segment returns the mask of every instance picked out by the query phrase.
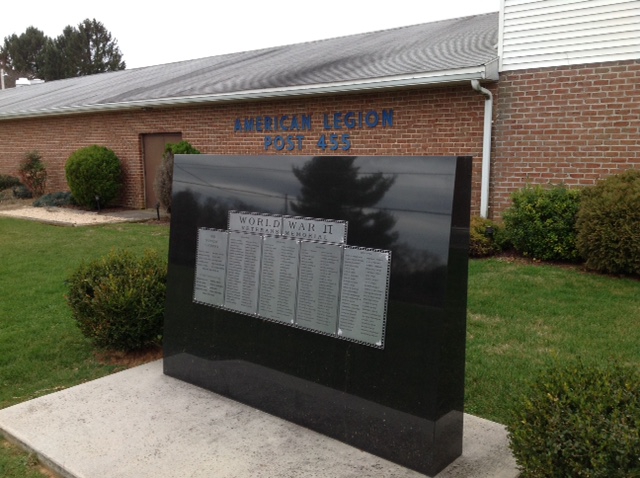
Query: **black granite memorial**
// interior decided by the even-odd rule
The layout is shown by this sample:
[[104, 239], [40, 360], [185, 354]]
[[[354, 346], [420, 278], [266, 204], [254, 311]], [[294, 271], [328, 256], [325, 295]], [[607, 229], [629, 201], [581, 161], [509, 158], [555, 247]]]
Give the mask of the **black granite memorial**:
[[471, 167], [471, 157], [224, 156], [175, 155], [169, 262], [164, 341], [164, 372], [317, 431], [427, 475], [435, 475], [462, 453], [467, 278]]

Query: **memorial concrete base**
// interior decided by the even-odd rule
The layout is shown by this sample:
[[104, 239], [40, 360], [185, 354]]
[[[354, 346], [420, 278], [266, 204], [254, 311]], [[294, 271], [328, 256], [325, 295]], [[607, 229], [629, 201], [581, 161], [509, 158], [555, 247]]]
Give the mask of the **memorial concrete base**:
[[[185, 382], [164, 375], [160, 360], [0, 410], [0, 434], [34, 454], [47, 466], [64, 478], [331, 478], [420, 478], [421, 474], [304, 428]], [[508, 448], [507, 432], [502, 425], [465, 414], [465, 424], [463, 454], [439, 474], [436, 478], [516, 478], [519, 474]]]

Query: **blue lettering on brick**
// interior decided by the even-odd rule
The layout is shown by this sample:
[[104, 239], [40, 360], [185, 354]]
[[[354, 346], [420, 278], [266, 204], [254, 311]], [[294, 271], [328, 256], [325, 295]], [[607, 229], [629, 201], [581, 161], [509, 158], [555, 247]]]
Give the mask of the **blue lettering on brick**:
[[309, 132], [312, 128], [312, 119], [311, 121], [312, 116], [310, 115], [304, 115], [303, 113], [302, 118], [302, 129], [305, 130], [309, 130]]
[[334, 129], [342, 129], [342, 113], [340, 112], [337, 112], [333, 114], [334, 123], [333, 125]]
[[393, 127], [394, 113], [394, 109], [389, 109], [391, 110], [383, 110], [382, 113], [382, 126], [385, 127]]
[[374, 128], [378, 125], [379, 121], [379, 116], [377, 112], [375, 111], [369, 111], [366, 116], [365, 121], [368, 127], [370, 128]]
[[288, 121], [289, 117], [288, 115], [283, 115], [285, 116], [280, 117], [280, 122], [279, 120], [280, 128], [281, 130], [285, 131], [289, 131], [289, 127], [287, 126], [285, 122]]
[[347, 112], [344, 116], [344, 122], [345, 126], [349, 129], [351, 129], [355, 128], [356, 124], [356, 122], [354, 118], [355, 113], [351, 111]]

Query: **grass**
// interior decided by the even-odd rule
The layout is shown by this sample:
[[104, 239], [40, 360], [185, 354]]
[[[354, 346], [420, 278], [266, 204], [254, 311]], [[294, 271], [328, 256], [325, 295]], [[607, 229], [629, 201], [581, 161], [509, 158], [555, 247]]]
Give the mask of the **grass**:
[[[168, 248], [168, 227], [145, 224], [121, 224], [92, 227], [59, 227], [16, 219], [0, 218], [0, 409], [112, 373], [119, 368], [101, 363], [88, 342], [80, 333], [64, 300], [66, 277], [83, 262], [106, 255], [113, 247], [120, 247], [139, 252], [151, 247], [166, 255]], [[4, 440], [0, 442], [0, 476], [21, 478], [39, 475], [34, 467], [34, 460], [25, 454], [17, 454]]]
[[56, 476], [44, 470], [39, 464], [38, 461], [34, 455], [23, 452], [16, 447], [3, 440], [0, 440], [0, 476], [4, 478], [42, 478], [46, 476], [51, 477]]
[[0, 409], [50, 392], [105, 375], [113, 371], [112, 367], [102, 365], [95, 359], [92, 348], [82, 336], [72, 320], [64, 298], [65, 280], [81, 263], [105, 255], [115, 246], [141, 252], [147, 248], [155, 248], [165, 255], [168, 247], [168, 227], [140, 224], [124, 224], [95, 227], [68, 228], [45, 225], [29, 221], [1, 218], [0, 223], [0, 290], [2, 294], [2, 306], [0, 310]]
[[526, 381], [537, 376], [544, 369], [579, 359], [586, 365], [613, 363], [640, 366], [640, 281], [584, 273], [575, 268], [519, 263], [496, 259], [471, 261], [468, 306], [469, 313], [467, 343], [466, 412], [506, 424], [512, 405], [523, 397]]
[[[525, 383], [547, 367], [581, 358], [587, 364], [619, 362], [640, 367], [640, 299], [640, 281], [582, 273], [579, 269], [496, 259], [471, 260], [469, 282], [466, 391], [466, 412], [503, 423], [507, 421], [511, 407], [523, 394]], [[141, 252], [147, 248], [154, 248], [165, 254], [168, 248], [168, 227], [142, 224], [110, 225], [95, 227], [65, 228], [0, 217], [0, 409], [5, 407], [112, 373], [118, 368], [100, 363], [89, 343], [81, 336], [65, 303], [65, 279], [81, 262], [102, 256], [115, 246]], [[0, 441], [0, 476], [8, 478], [41, 477], [35, 459]]]

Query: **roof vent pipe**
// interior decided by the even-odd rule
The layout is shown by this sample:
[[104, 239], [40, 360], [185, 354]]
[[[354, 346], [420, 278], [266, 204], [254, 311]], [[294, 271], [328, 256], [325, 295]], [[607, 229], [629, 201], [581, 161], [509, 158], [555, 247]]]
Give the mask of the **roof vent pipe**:
[[474, 79], [471, 82], [472, 89], [486, 96], [485, 104], [484, 117], [483, 147], [482, 169], [481, 178], [481, 189], [480, 216], [484, 218], [488, 217], [491, 158], [492, 119], [493, 111], [493, 95], [488, 89], [481, 87], [478, 80]]

